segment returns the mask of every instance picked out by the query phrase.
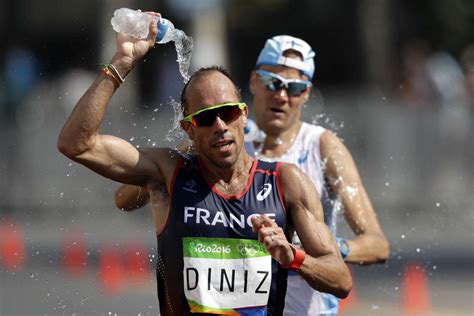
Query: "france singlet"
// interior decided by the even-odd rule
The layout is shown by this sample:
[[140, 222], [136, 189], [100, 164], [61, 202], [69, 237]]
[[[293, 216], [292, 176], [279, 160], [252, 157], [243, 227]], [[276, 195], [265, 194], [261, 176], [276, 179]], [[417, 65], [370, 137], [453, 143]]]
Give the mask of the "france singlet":
[[164, 229], [157, 235], [158, 243], [157, 282], [161, 315], [186, 315], [193, 313], [235, 315], [282, 315], [286, 290], [287, 274], [270, 255], [263, 244], [259, 242], [257, 233], [252, 233], [251, 216], [265, 214], [273, 220], [285, 231], [285, 235], [289, 238], [286, 216], [278, 179], [280, 163], [271, 163], [254, 160], [246, 188], [237, 196], [226, 196], [210, 185], [196, 156], [187, 156], [180, 159], [173, 176], [168, 215]]

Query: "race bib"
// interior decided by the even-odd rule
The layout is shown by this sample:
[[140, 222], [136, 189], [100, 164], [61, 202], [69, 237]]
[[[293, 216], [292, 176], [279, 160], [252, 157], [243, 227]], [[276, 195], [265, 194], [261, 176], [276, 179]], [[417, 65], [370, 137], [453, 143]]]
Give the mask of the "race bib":
[[185, 295], [192, 312], [201, 312], [232, 315], [239, 315], [239, 309], [245, 309], [246, 313], [254, 308], [258, 310], [264, 309], [268, 302], [271, 282], [271, 257], [263, 245], [258, 240], [219, 238], [203, 238], [185, 237], [183, 241], [183, 255], [184, 265], [183, 274]]

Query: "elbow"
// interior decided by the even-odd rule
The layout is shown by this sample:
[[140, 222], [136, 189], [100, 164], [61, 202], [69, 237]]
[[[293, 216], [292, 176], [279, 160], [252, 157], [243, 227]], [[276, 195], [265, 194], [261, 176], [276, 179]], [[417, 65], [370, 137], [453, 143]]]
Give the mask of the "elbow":
[[125, 210], [125, 208], [123, 204], [122, 198], [122, 194], [120, 192], [116, 192], [115, 197], [115, 205], [118, 209], [123, 210]]
[[353, 282], [351, 274], [349, 270], [346, 265], [344, 272], [341, 272], [341, 276], [337, 290], [335, 290], [333, 294], [337, 297], [341, 299], [342, 299], [346, 298], [349, 294], [353, 286]]
[[68, 157], [71, 157], [72, 155], [72, 151], [71, 147], [66, 139], [60, 135], [60, 136], [57, 142], [57, 148], [59, 151], [59, 152]]
[[380, 250], [377, 257], [377, 262], [380, 263], [384, 263], [388, 260], [390, 253], [390, 246], [387, 240], [384, 238], [382, 242], [381, 240], [380, 246]]
[[63, 130], [58, 138], [57, 144], [57, 148], [60, 153], [73, 160], [75, 160], [81, 155], [91, 148], [88, 143], [79, 143], [77, 138], [67, 136]]
[[77, 154], [76, 150], [74, 148], [73, 143], [69, 138], [65, 136], [63, 132], [62, 132], [59, 137], [57, 143], [57, 147], [58, 151], [67, 157], [73, 159]]
[[119, 210], [126, 211], [130, 211], [135, 209], [125, 202], [123, 196], [123, 195], [120, 191], [120, 190], [116, 192], [115, 197], [115, 205]]
[[372, 260], [367, 260], [369, 261], [365, 264], [370, 264], [374, 263], [377, 264], [381, 264], [385, 263], [388, 259], [390, 254], [390, 247], [389, 243], [385, 237], [384, 235], [378, 235], [374, 240], [372, 250], [373, 248], [372, 256]]

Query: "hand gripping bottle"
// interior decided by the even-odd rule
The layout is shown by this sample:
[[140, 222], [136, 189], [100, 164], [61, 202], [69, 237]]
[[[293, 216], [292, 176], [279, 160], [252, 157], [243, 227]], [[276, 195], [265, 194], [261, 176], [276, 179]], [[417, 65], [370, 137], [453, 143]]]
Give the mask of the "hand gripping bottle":
[[139, 11], [141, 10], [134, 10], [126, 8], [122, 8], [115, 10], [114, 15], [111, 20], [114, 31], [128, 34], [139, 39], [145, 39], [148, 35], [150, 21], [157, 21], [158, 33], [156, 37], [156, 42], [160, 44], [166, 43], [174, 39], [175, 28], [173, 24], [167, 19], [160, 17], [161, 18]]

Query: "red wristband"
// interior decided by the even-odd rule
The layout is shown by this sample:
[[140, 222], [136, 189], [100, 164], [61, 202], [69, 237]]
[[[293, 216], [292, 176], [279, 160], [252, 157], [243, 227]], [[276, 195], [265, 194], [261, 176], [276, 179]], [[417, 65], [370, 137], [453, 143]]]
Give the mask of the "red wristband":
[[294, 245], [290, 244], [291, 249], [293, 250], [294, 258], [292, 262], [290, 264], [286, 265], [281, 265], [282, 268], [291, 270], [295, 271], [299, 271], [299, 269], [301, 266], [305, 258], [305, 253], [303, 250], [299, 249], [297, 249]]

